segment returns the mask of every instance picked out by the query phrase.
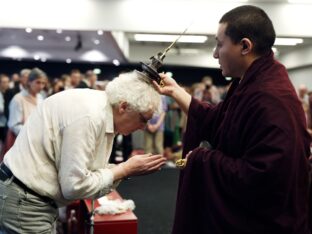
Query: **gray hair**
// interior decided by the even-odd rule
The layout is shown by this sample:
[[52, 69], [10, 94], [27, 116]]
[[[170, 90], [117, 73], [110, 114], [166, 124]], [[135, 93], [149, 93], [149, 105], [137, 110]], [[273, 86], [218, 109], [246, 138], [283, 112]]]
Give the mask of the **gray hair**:
[[28, 82], [31, 82], [37, 79], [41, 78], [45, 78], [47, 77], [45, 72], [44, 72], [38, 68], [33, 68], [30, 72], [28, 78]]
[[161, 98], [159, 93], [158, 93], [150, 82], [144, 78], [144, 75], [137, 71], [121, 74], [108, 83], [105, 90], [108, 96], [109, 103], [114, 106], [123, 101], [127, 102], [132, 110], [143, 113], [151, 110], [159, 114], [160, 110]]
[[22, 69], [20, 72], [20, 76], [29, 76], [29, 75], [31, 71], [30, 69]]

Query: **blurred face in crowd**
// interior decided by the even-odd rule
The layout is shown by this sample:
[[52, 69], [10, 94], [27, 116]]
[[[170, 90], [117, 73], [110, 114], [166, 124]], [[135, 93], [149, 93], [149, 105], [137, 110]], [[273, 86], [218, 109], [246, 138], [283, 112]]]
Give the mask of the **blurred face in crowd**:
[[123, 103], [119, 104], [117, 112], [117, 116], [114, 116], [114, 123], [115, 131], [123, 135], [127, 135], [137, 130], [141, 129], [145, 129], [147, 122], [151, 119], [153, 115], [153, 111], [149, 111], [144, 113], [137, 112], [130, 109], [129, 108], [126, 102], [121, 102]]
[[219, 60], [220, 68], [222, 71], [222, 75], [226, 77], [228, 76], [231, 77], [242, 77], [244, 73], [243, 58], [241, 53], [242, 49], [242, 45], [240, 43], [234, 44], [229, 36], [226, 35], [225, 32], [227, 25], [228, 24], [221, 23], [219, 26], [217, 33], [216, 38], [217, 45], [216, 46], [213, 54], [214, 58], [218, 59]]
[[24, 87], [26, 87], [28, 80], [28, 78], [29, 74], [26, 75], [25, 73], [24, 75], [20, 76], [20, 84]]
[[71, 85], [74, 87], [78, 86], [79, 82], [80, 84], [81, 78], [81, 74], [78, 72], [73, 72], [72, 74], [71, 72], [70, 79]]
[[8, 76], [1, 76], [0, 79], [0, 88], [1, 92], [4, 92], [9, 89], [9, 85], [10, 81]]
[[16, 73], [14, 73], [11, 78], [12, 78], [13, 83], [14, 82], [18, 82], [20, 79], [19, 75]]
[[44, 88], [47, 82], [47, 81], [45, 77], [40, 77], [30, 82], [29, 83], [29, 93], [33, 95], [35, 95], [41, 92]]
[[56, 93], [64, 90], [64, 82], [62, 80], [58, 80], [54, 82], [53, 87], [53, 93]]
[[97, 75], [96, 74], [92, 74], [90, 77], [89, 81], [92, 88], [93, 87], [94, 87], [97, 80]]

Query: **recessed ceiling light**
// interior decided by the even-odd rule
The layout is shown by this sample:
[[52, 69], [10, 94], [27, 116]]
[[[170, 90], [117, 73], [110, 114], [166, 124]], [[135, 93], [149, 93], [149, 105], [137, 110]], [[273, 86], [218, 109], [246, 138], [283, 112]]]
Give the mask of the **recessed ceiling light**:
[[103, 35], [103, 30], [98, 30], [97, 33], [99, 35]]
[[37, 38], [39, 41], [43, 41], [44, 40], [44, 36], [40, 35], [38, 35]]
[[69, 58], [67, 58], [66, 60], [66, 64], [67, 62], [68, 64], [72, 62], [73, 61]]
[[31, 33], [32, 31], [32, 29], [31, 28], [27, 28], [24, 30], [28, 33]]
[[93, 69], [93, 72], [98, 75], [99, 74], [101, 74], [101, 69], [100, 68], [97, 68]]
[[95, 39], [94, 42], [94, 44], [98, 45], [99, 43], [100, 45], [100, 41], [97, 39]]
[[40, 56], [38, 55], [34, 55], [33, 59], [34, 57], [34, 60], [39, 60], [40, 58]]
[[97, 50], [89, 50], [82, 54], [80, 58], [83, 60], [93, 62], [103, 62], [108, 61], [108, 59], [106, 55], [101, 51]]
[[16, 58], [26, 57], [28, 56], [28, 52], [24, 49], [22, 47], [16, 46], [10, 46], [8, 47], [3, 50], [2, 49], [1, 55], [5, 57], [9, 57]]
[[[165, 35], [159, 34], [136, 34], [135, 33], [134, 38], [136, 41], [141, 41], [160, 42], [172, 42], [176, 40], [179, 36], [180, 35], [169, 35], [163, 34]], [[205, 36], [193, 35], [183, 35], [185, 36], [181, 36], [178, 40], [178, 42], [191, 43], [203, 43], [207, 41], [209, 37]]]
[[65, 39], [65, 41], [69, 42], [70, 40], [71, 42], [71, 37], [70, 36], [66, 36]]
[[62, 29], [56, 29], [56, 31], [59, 35], [60, 34], [62, 33]]
[[115, 59], [112, 61], [115, 66], [119, 66], [120, 64], [119, 60]]
[[42, 62], [46, 62], [48, 60], [45, 58], [41, 58], [40, 61]]

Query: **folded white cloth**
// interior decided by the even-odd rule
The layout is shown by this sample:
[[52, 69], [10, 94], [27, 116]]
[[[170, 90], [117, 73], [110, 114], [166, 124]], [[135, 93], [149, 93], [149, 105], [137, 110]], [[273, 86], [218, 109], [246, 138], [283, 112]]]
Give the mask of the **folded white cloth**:
[[95, 212], [99, 214], [118, 214], [123, 213], [129, 210], [134, 210], [135, 206], [133, 200], [109, 200], [106, 195], [98, 199], [98, 201], [100, 204], [100, 206], [95, 209]]

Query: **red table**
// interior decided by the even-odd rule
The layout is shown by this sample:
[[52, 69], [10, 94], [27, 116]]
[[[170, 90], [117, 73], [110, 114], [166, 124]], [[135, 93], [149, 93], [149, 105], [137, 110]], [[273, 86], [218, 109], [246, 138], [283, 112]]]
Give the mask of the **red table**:
[[[132, 211], [128, 211], [125, 213], [113, 215], [101, 215], [95, 214], [94, 223], [94, 234], [101, 234], [99, 233], [108, 234], [137, 234], [137, 227], [138, 225], [137, 218]], [[85, 212], [90, 213], [91, 211], [91, 200], [84, 200], [83, 202], [83, 206], [84, 206], [86, 210]], [[122, 200], [121, 196], [119, 195], [117, 191], [114, 191], [107, 195], [110, 199], [114, 199], [112, 200], [118, 199]], [[95, 208], [99, 206], [100, 205], [96, 199], [95, 204]]]

